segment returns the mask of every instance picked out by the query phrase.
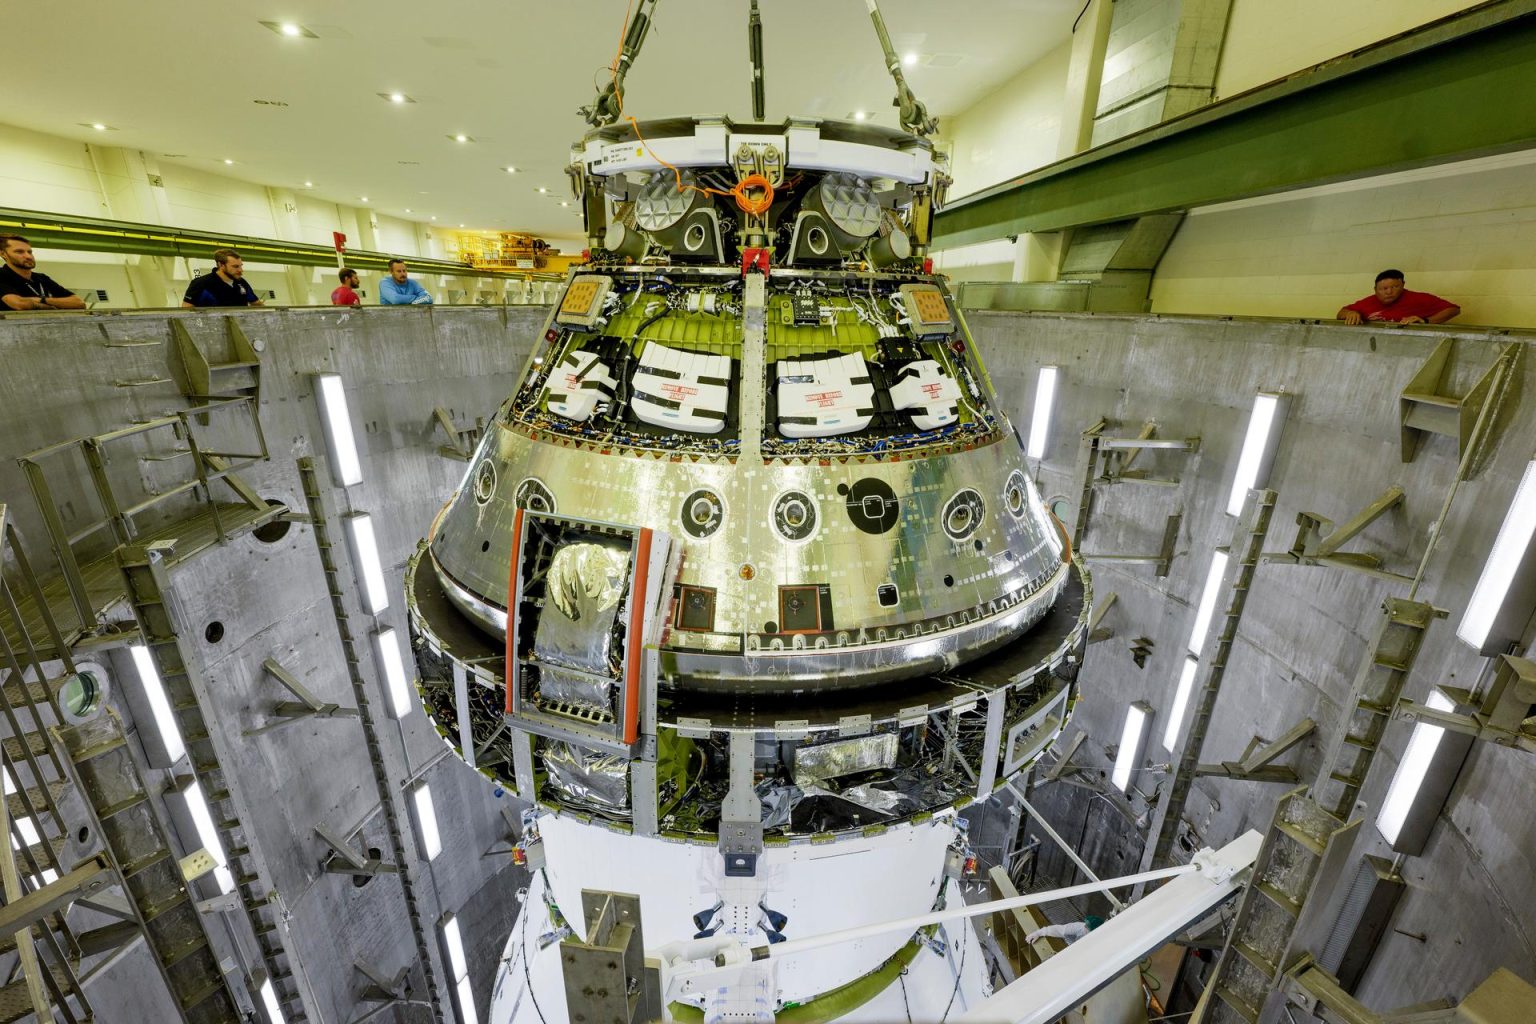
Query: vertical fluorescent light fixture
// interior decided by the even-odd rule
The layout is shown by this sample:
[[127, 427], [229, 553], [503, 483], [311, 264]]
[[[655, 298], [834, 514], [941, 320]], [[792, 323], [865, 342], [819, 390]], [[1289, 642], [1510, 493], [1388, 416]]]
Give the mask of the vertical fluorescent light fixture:
[[1029, 458], [1042, 459], [1047, 441], [1051, 414], [1057, 382], [1058, 366], [1042, 366], [1039, 371], [1034, 406], [1032, 412], [1030, 432], [1026, 450]]
[[264, 978], [259, 988], [259, 996], [270, 1024], [286, 1024], [286, 1019], [282, 1013], [270, 978]]
[[144, 645], [132, 645], [130, 651], [168, 761], [176, 761], [185, 754], [185, 745], [167, 695], [152, 656]]
[[1227, 506], [1227, 515], [1237, 516], [1241, 511], [1247, 492], [1254, 487], [1263, 487], [1267, 482], [1285, 417], [1288, 396], [1262, 392], [1256, 395]]
[[1213, 554], [1203, 592], [1199, 603], [1188, 646], [1190, 654], [1198, 656], [1204, 644], [1214, 612], [1222, 581], [1227, 568], [1228, 554], [1225, 550], [1217, 549]]
[[1146, 735], [1152, 714], [1152, 708], [1144, 702], [1138, 701], [1127, 706], [1121, 739], [1111, 776], [1112, 783], [1123, 793], [1128, 789], [1132, 776], [1141, 761]]
[[214, 858], [216, 865], [213, 873], [221, 893], [231, 893], [234, 888], [234, 880], [227, 866], [227, 858], [200, 783], [194, 778], [189, 777], [184, 785], [179, 788], [198, 835], [199, 844]]
[[414, 708], [398, 635], [394, 628], [387, 627], [375, 633], [377, 653], [383, 668], [394, 717], [401, 720]]
[[423, 854], [428, 861], [435, 859], [441, 851], [441, 840], [432, 795], [428, 784], [424, 781], [417, 785], [413, 791], [413, 799], [421, 841]]
[[316, 393], [321, 409], [333, 480], [339, 486], [346, 487], [362, 482], [362, 473], [342, 378], [336, 373], [314, 374]]
[[474, 1005], [472, 989], [469, 982], [467, 960], [457, 919], [452, 913], [445, 913], [440, 920], [440, 928], [449, 968], [454, 981], [462, 1024], [478, 1024], [478, 1016]]
[[[1420, 722], [1415, 725], [1402, 759], [1385, 796], [1376, 821], [1377, 829], [1390, 844], [1397, 845], [1402, 830], [1431, 766], [1445, 732], [1443, 727]], [[1454, 703], [1438, 690], [1434, 690], [1425, 703], [1427, 707], [1441, 711], [1454, 710]]]
[[[1531, 551], [1531, 540], [1536, 531], [1536, 459], [1526, 467], [1457, 630], [1457, 636], [1484, 654], [1498, 653], [1520, 639], [1519, 632], [1529, 617], [1529, 593], [1516, 593], [1510, 622], [1499, 624], [1500, 614], [1510, 601], [1512, 589], [1523, 592], [1532, 589], [1531, 577], [1536, 575], [1526, 563]], [[1517, 577], [1526, 576], [1523, 586], [1516, 586]]]
[[371, 517], [368, 513], [355, 513], [345, 517], [352, 545], [352, 552], [363, 586], [364, 605], [369, 614], [378, 615], [389, 607], [389, 596]]
[[1184, 660], [1176, 686], [1176, 690], [1163, 735], [1163, 746], [1172, 753], [1175, 749], [1175, 744], [1179, 735], [1198, 666], [1198, 659], [1193, 655], [1187, 655]]

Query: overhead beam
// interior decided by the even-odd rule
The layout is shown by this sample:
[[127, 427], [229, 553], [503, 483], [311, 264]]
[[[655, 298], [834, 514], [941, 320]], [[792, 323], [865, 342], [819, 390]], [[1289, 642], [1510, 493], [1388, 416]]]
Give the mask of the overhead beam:
[[1536, 95], [1536, 0], [1495, 0], [1268, 85], [1227, 99], [951, 203], [935, 217], [935, 248], [950, 248], [1022, 234], [1109, 222], [1536, 147], [1536, 105], [1511, 101], [1512, 97]]
[[[239, 250], [248, 261], [293, 266], [337, 267], [337, 254], [333, 247], [258, 237], [220, 234], [185, 228], [4, 208], [0, 208], [0, 230], [25, 235], [35, 246], [68, 250], [211, 260], [215, 249], [230, 247]], [[465, 263], [411, 256], [409, 263], [415, 273], [520, 280], [537, 278], [558, 279], [561, 275], [551, 273], [511, 272], [477, 269]], [[346, 266], [361, 270], [386, 271], [392, 255], [351, 249], [345, 253]]]

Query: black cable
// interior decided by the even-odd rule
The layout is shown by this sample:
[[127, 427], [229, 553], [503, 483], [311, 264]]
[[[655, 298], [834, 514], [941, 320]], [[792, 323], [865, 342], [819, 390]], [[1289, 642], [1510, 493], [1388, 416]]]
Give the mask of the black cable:
[[1082, 17], [1086, 12], [1093, 0], [1087, 0], [1084, 5], [1083, 9], [1079, 13], [1077, 17], [1074, 21], [1071, 29], [1071, 33], [1075, 34], [1076, 29]]
[[[956, 980], [949, 1002], [939, 1024], [944, 1024], [951, 1009], [963, 976], [963, 971], [968, 945], [968, 941], [962, 945], [962, 953], [956, 973]], [[969, 922], [962, 920], [962, 927], [969, 927]]]
[[905, 1010], [908, 1024], [912, 1024], [912, 1020], [905, 981], [905, 977], [908, 972], [908, 967], [903, 966], [898, 977], [901, 985]]
[[523, 970], [525, 977], [525, 986], [533, 1003], [541, 1024], [547, 1024], [539, 1004], [531, 982], [531, 975], [528, 965], [529, 958], [527, 949], [526, 930], [528, 907], [526, 901], [523, 908], [520, 944], [520, 951], [523, 961]]

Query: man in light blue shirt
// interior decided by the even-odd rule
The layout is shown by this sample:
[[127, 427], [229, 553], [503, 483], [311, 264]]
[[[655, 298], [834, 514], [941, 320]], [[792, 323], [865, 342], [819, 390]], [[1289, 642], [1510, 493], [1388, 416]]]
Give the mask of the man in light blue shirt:
[[408, 278], [406, 263], [403, 259], [394, 259], [389, 262], [389, 277], [380, 282], [379, 299], [381, 305], [429, 305], [433, 303], [432, 296], [417, 282]]

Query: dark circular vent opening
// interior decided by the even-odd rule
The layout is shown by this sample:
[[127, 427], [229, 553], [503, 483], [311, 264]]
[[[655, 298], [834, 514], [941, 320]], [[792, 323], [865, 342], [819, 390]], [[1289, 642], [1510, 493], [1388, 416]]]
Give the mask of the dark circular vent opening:
[[[253, 533], [256, 539], [263, 543], [275, 543], [285, 538], [293, 524], [287, 520], [279, 518], [256, 528]], [[286, 502], [271, 498], [266, 498], [266, 504], [270, 507], [288, 507]]]
[[221, 621], [215, 620], [207, 624], [204, 632], [205, 640], [211, 644], [217, 644], [222, 640], [225, 634], [225, 628]]

